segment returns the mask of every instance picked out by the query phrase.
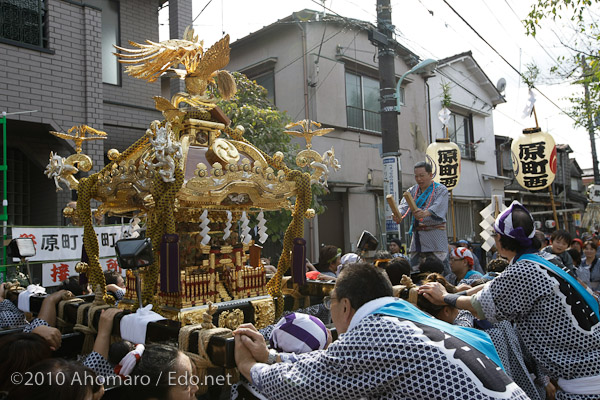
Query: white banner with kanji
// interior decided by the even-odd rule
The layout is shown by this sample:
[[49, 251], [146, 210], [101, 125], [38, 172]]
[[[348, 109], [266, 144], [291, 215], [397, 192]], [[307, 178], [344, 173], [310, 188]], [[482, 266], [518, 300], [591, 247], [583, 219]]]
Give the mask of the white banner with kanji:
[[[75, 265], [80, 261], [76, 260], [69, 261], [61, 261], [50, 263], [42, 263], [42, 286], [45, 287], [57, 286], [64, 280], [72, 276], [76, 276], [80, 275], [75, 270]], [[107, 258], [103, 258], [99, 260], [103, 271], [110, 270], [116, 271], [124, 277], [126, 270], [120, 268], [117, 261], [116, 257], [109, 257]]]
[[[36, 256], [28, 258], [29, 262], [37, 261], [72, 260], [81, 258], [82, 252], [83, 227], [12, 227], [12, 238], [19, 238], [25, 237], [33, 239], [36, 252]], [[94, 227], [98, 241], [99, 249], [99, 257], [115, 257], [115, 244], [121, 237], [123, 231], [128, 227], [125, 225], [111, 225]]]

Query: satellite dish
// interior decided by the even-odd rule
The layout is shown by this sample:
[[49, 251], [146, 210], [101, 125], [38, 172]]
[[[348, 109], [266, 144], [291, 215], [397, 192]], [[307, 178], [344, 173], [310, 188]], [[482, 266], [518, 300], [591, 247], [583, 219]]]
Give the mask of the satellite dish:
[[506, 81], [504, 78], [500, 78], [497, 83], [496, 87], [499, 92], [501, 93], [505, 91], [506, 87]]

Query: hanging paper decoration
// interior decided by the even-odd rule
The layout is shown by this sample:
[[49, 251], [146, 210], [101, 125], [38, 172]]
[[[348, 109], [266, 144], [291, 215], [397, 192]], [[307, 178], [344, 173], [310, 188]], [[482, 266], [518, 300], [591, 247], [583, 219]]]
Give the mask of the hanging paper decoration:
[[524, 129], [522, 135], [513, 140], [511, 148], [513, 170], [516, 178], [519, 184], [526, 189], [531, 190], [540, 190], [549, 187], [554, 180], [557, 169], [557, 155], [555, 142], [553, 138], [550, 134], [543, 132], [539, 128], [532, 128]]
[[446, 138], [438, 138], [436, 142], [429, 145], [426, 151], [427, 162], [432, 165], [433, 173], [433, 180], [446, 186], [448, 190], [452, 190], [459, 183], [461, 168], [461, 154], [458, 145]]
[[523, 112], [523, 114], [522, 118], [526, 118], [530, 116], [532, 114], [536, 100], [535, 95], [532, 89], [530, 88], [528, 93], [529, 93], [528, 103], [527, 104]]
[[232, 220], [232, 212], [228, 210], [226, 212], [227, 216], [226, 227], [225, 225], [224, 233], [222, 239], [225, 240], [229, 238], [231, 232]]
[[210, 224], [210, 220], [208, 217], [208, 211], [204, 210], [200, 217], [200, 230], [201, 228], [200, 234], [202, 238], [201, 240], [201, 244], [203, 245], [207, 245], [210, 241], [211, 237], [208, 234], [210, 230], [208, 226], [209, 222]]
[[448, 126], [448, 124], [450, 120], [451, 115], [451, 111], [448, 108], [444, 107], [438, 112], [438, 117], [444, 126], [444, 127]]
[[250, 232], [249, 224], [249, 220], [245, 211], [244, 211], [240, 220], [241, 224], [241, 242], [248, 245], [252, 238], [249, 232]]
[[260, 212], [257, 217], [258, 223], [257, 227], [258, 229], [258, 234], [260, 243], [264, 243], [267, 240], [268, 236], [266, 233], [267, 228], [265, 227], [266, 222], [263, 211], [260, 211]]

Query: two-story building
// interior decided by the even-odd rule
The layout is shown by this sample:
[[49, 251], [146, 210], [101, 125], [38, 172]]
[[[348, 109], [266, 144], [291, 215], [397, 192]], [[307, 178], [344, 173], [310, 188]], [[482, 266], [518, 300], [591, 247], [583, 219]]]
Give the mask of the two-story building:
[[[383, 181], [381, 151], [381, 128], [377, 50], [369, 40], [368, 33], [376, 27], [367, 22], [325, 14], [309, 10], [304, 10], [279, 20], [231, 44], [231, 55], [228, 69], [240, 71], [266, 88], [274, 104], [294, 121], [305, 119], [317, 121], [336, 130], [313, 141], [313, 148], [321, 153], [333, 147], [342, 169], [329, 176], [329, 194], [322, 199], [328, 210], [306, 225], [305, 234], [310, 245], [309, 256], [315, 260], [318, 255], [318, 244], [334, 244], [347, 252], [352, 250], [364, 229], [380, 237], [385, 230], [383, 210]], [[410, 75], [403, 83], [401, 91], [403, 105], [402, 114], [398, 116], [402, 186], [405, 189], [414, 184], [413, 165], [423, 159], [428, 143], [428, 118], [425, 79], [419, 75]], [[399, 77], [418, 63], [419, 57], [395, 41], [395, 73]]]

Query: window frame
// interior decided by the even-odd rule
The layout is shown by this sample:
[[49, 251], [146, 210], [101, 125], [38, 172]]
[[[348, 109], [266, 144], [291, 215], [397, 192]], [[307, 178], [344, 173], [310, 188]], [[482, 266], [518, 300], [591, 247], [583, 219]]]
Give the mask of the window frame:
[[[450, 140], [458, 145], [461, 151], [461, 155], [462, 159], [475, 160], [476, 157], [474, 143], [473, 120], [473, 115], [474, 114], [470, 113], [466, 115], [461, 113], [454, 110], [449, 110], [451, 111], [449, 126], [449, 132], [448, 132]], [[457, 139], [456, 120], [458, 116], [466, 122], [465, 143], [459, 143]], [[454, 132], [450, 128], [451, 124], [450, 122], [454, 122]], [[465, 126], [464, 122], [461, 126]]]
[[[49, 34], [48, 23], [49, 19], [48, 12], [48, 0], [37, 0], [38, 6], [38, 23], [39, 33], [38, 37], [39, 39], [38, 44], [35, 44], [0, 36], [0, 43], [6, 44], [53, 54], [55, 52], [49, 49]], [[8, 4], [10, 0], [0, 0], [0, 11], [4, 4]], [[0, 25], [0, 35], [2, 35], [2, 29], [3, 25]], [[19, 0], [13, 4], [22, 4]], [[20, 27], [24, 26], [27, 24], [21, 23]]]
[[[101, 4], [103, 1], [115, 3], [117, 11], [116, 14], [117, 27], [116, 32], [116, 41], [115, 45], [121, 46], [121, 13], [120, 0], [88, 0], [87, 3], [91, 6], [100, 10], [101, 10], [101, 23], [102, 35], [104, 35], [104, 24], [102, 23], [103, 15], [105, 11]], [[117, 87], [122, 87], [122, 65], [118, 62], [116, 57], [113, 58], [116, 64], [116, 83], [110, 82], [106, 82], [104, 79], [104, 71], [102, 71], [102, 84], [109, 85]], [[101, 36], [101, 49], [102, 65], [102, 69], [104, 69], [104, 56], [103, 41]], [[109, 52], [111, 56], [115, 49], [111, 47]]]
[[[251, 78], [249, 78], [267, 90], [267, 98], [275, 107], [276, 105], [276, 101], [275, 78], [275, 73], [274, 69], [270, 69], [262, 72], [256, 75]], [[266, 77], [266, 76], [270, 76], [272, 80], [273, 90], [272, 88], [272, 93], [264, 86], [257, 82], [256, 81], [261, 78]], [[271, 97], [270, 95], [272, 95], [272, 99]]]
[[[346, 70], [344, 76], [345, 91], [346, 93], [345, 97], [346, 117], [347, 117], [346, 124], [348, 128], [362, 130], [368, 132], [381, 134], [382, 132], [380, 113], [380, 103], [377, 111], [365, 108], [365, 91], [364, 78], [372, 79], [379, 84], [379, 80], [367, 74], [363, 74]], [[349, 104], [348, 99], [348, 75], [358, 78], [360, 95], [360, 108]], [[349, 112], [350, 109], [360, 110], [361, 124], [363, 126], [355, 126], [351, 124], [351, 120]], [[379, 129], [370, 129], [367, 125], [367, 112], [373, 113], [378, 116], [375, 128]], [[379, 88], [378, 90], [378, 100], [379, 98]]]

